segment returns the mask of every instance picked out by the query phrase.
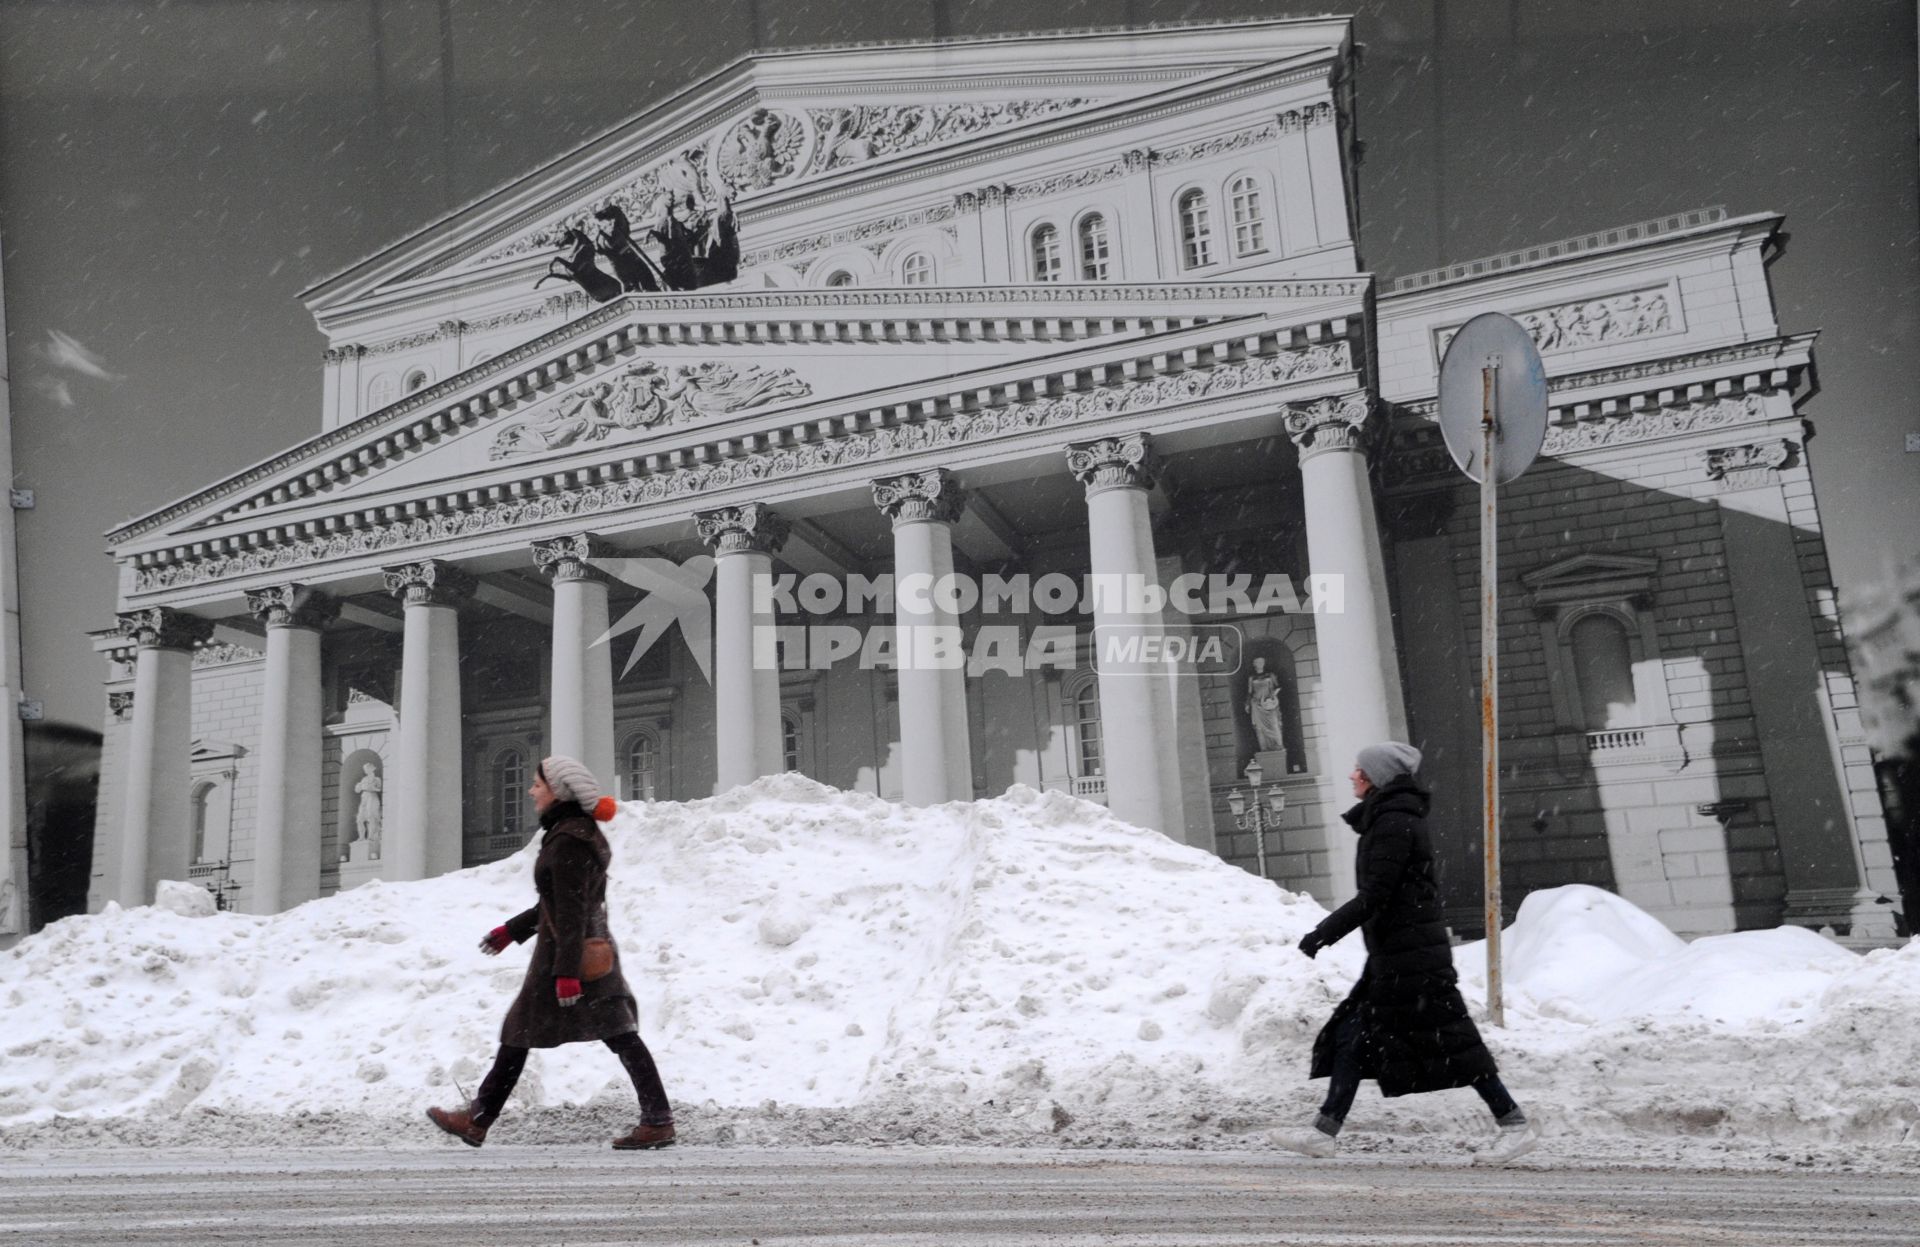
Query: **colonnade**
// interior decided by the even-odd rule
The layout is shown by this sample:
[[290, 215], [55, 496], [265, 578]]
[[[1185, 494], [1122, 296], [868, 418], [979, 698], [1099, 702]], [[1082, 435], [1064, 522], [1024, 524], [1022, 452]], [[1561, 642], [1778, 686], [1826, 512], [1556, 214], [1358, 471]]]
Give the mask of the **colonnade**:
[[[1290, 406], [1282, 415], [1299, 448], [1311, 569], [1344, 576], [1344, 610], [1317, 618], [1323, 777], [1333, 809], [1344, 809], [1347, 760], [1370, 741], [1405, 735], [1405, 719], [1367, 463], [1368, 397], [1355, 395]], [[383, 569], [384, 587], [404, 606], [397, 734], [386, 784], [382, 878], [424, 878], [460, 868], [463, 828], [459, 608], [475, 589], [473, 577], [446, 560], [421, 560]], [[274, 913], [317, 896], [321, 878], [321, 632], [339, 608], [319, 585], [288, 583], [248, 592], [248, 607], [266, 631], [252, 909]], [[157, 879], [186, 877], [190, 847], [191, 648], [210, 633], [211, 622], [166, 607], [122, 614], [121, 631], [137, 648], [119, 858], [121, 903], [148, 904]], [[750, 502], [694, 513], [695, 529], [716, 560], [714, 662], [717, 780], [721, 791], [781, 769], [780, 673], [755, 652], [756, 629], [775, 622], [753, 591], [755, 576], [769, 572], [792, 531], [789, 522], [768, 505]], [[553, 630], [549, 751], [576, 755], [607, 781], [614, 772], [613, 675], [607, 633], [609, 583], [594, 559], [614, 551], [599, 534], [582, 532], [532, 543], [532, 562], [551, 579]], [[1096, 648], [1108, 805], [1126, 821], [1179, 836], [1184, 815], [1174, 707], [1165, 672], [1105, 663]], [[1091, 572], [1159, 581], [1148, 499], [1162, 468], [1150, 433], [1135, 432], [1068, 444], [1065, 465], [1085, 488]], [[904, 800], [920, 806], [975, 796], [964, 669], [909, 665], [898, 672]], [[919, 574], [934, 580], [953, 571], [953, 529], [966, 509], [966, 489], [949, 469], [934, 468], [872, 480], [873, 503], [891, 523], [896, 584]], [[1161, 629], [1162, 621], [1121, 596], [1095, 599], [1095, 628]], [[956, 624], [937, 595], [895, 602], [901, 627]], [[1351, 886], [1349, 853], [1335, 850], [1326, 862], [1338, 894]]]

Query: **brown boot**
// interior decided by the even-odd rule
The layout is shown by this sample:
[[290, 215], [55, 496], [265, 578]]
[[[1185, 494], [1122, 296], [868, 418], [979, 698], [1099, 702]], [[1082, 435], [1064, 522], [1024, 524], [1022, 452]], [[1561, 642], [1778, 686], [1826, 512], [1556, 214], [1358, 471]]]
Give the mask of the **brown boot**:
[[662, 1148], [673, 1145], [675, 1141], [675, 1127], [669, 1123], [664, 1125], [639, 1124], [627, 1135], [613, 1140], [611, 1146], [617, 1150], [649, 1150]]
[[490, 1123], [477, 1120], [471, 1109], [461, 1110], [448, 1110], [432, 1106], [425, 1113], [440, 1129], [460, 1139], [472, 1147], [478, 1148], [484, 1143]]

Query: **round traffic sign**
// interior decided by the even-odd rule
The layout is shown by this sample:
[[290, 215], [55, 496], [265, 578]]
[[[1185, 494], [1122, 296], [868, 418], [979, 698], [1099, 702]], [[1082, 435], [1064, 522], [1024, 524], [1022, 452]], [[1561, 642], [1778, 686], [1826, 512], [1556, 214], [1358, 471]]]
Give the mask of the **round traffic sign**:
[[1438, 387], [1439, 419], [1447, 447], [1457, 465], [1476, 482], [1482, 480], [1481, 459], [1484, 453], [1483, 410], [1491, 401], [1495, 420], [1494, 480], [1501, 484], [1517, 478], [1532, 464], [1544, 444], [1548, 409], [1548, 392], [1542, 359], [1530, 336], [1518, 322], [1501, 312], [1480, 313], [1462, 325], [1450, 342], [1441, 363]]

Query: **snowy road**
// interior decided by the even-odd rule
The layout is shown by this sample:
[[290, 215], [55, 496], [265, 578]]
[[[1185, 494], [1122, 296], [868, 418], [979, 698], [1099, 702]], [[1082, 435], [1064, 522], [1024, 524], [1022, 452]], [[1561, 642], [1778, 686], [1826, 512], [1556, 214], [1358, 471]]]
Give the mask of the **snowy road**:
[[1502, 1172], [1374, 1159], [1316, 1162], [1242, 1153], [703, 1148], [635, 1155], [579, 1147], [450, 1148], [432, 1151], [159, 1152], [15, 1153], [0, 1161], [0, 1241], [50, 1246], [171, 1244], [609, 1244], [642, 1242], [703, 1244], [1024, 1247], [1029, 1244], [1178, 1245], [1323, 1244], [1789, 1245], [1910, 1246], [1920, 1239], [1920, 1179], [1909, 1173], [1760, 1172], [1566, 1167]]

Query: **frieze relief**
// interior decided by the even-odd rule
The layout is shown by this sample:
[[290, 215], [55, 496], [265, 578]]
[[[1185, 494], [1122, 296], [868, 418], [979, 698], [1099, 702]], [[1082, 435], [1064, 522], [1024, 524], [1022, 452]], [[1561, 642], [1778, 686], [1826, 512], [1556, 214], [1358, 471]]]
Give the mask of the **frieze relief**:
[[814, 235], [743, 254], [741, 261], [743, 267], [757, 267], [815, 253], [829, 248], [862, 242], [874, 238], [951, 220], [957, 211], [951, 203], [891, 215], [884, 218]]
[[1153, 162], [1157, 164], [1177, 164], [1212, 157], [1274, 140], [1281, 131], [1280, 122], [1274, 122], [1210, 139], [1153, 153]]
[[1788, 439], [1774, 439], [1752, 444], [1712, 448], [1700, 453], [1707, 478], [1715, 482], [1721, 491], [1728, 492], [1774, 483], [1779, 472], [1794, 462], [1798, 448], [1796, 443]]
[[746, 410], [811, 397], [812, 388], [789, 368], [776, 369], [714, 361], [669, 366], [642, 360], [622, 370], [615, 378], [590, 384], [549, 402], [532, 414], [502, 427], [495, 435], [488, 457], [497, 461], [612, 440], [648, 430], [715, 419]]
[[[1529, 334], [1542, 355], [1674, 332], [1678, 328], [1674, 314], [1675, 299], [1666, 286], [1652, 288], [1550, 306], [1511, 314]], [[1437, 358], [1442, 358], [1460, 326], [1454, 326], [1435, 332]]]
[[1667, 409], [1649, 408], [1621, 418], [1584, 421], [1571, 426], [1549, 425], [1542, 453], [1557, 456], [1575, 452], [1761, 420], [1765, 415], [1765, 403], [1760, 395], [1745, 395], [1679, 408]]
[[1336, 341], [1301, 350], [1054, 397], [965, 412], [920, 423], [887, 426], [728, 459], [430, 515], [267, 547], [134, 571], [135, 593], [411, 548], [564, 519], [582, 518], [770, 480], [784, 479], [1189, 402], [1278, 386], [1320, 375], [1352, 371], [1353, 361], [1348, 342]]
[[262, 651], [233, 643], [220, 641], [205, 643], [192, 651], [191, 666], [197, 669], [263, 660], [265, 655]]
[[873, 105], [810, 110], [811, 120], [819, 135], [809, 172], [828, 172], [920, 147], [952, 141], [1085, 107], [1098, 101], [1082, 97], [989, 103]]

